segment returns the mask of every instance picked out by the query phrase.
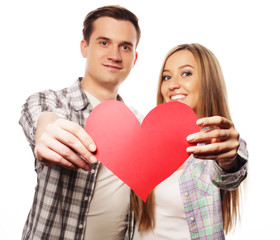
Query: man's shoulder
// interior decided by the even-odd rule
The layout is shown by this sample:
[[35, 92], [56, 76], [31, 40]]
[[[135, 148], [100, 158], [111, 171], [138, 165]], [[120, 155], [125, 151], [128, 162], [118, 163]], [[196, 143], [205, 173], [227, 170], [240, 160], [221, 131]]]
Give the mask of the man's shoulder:
[[29, 99], [35, 98], [46, 99], [52, 98], [53, 99], [67, 99], [71, 98], [71, 95], [75, 95], [76, 96], [80, 94], [81, 94], [81, 88], [79, 79], [75, 81], [71, 86], [62, 88], [57, 90], [49, 89], [42, 90], [33, 94], [30, 97], [29, 95]]

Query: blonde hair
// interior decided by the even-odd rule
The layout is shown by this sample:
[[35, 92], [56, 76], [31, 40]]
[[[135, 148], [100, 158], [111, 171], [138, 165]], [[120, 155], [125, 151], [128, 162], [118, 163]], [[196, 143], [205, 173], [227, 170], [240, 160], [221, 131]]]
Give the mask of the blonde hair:
[[[227, 102], [227, 96], [225, 82], [219, 62], [212, 52], [200, 44], [183, 44], [177, 46], [170, 50], [166, 56], [161, 69], [159, 79], [157, 95], [157, 106], [165, 101], [161, 93], [162, 76], [165, 65], [168, 58], [177, 51], [186, 50], [190, 51], [193, 55], [198, 65], [198, 70], [200, 82], [199, 90], [200, 94], [198, 105], [196, 109], [196, 114], [198, 118], [207, 117], [218, 115], [231, 120], [231, 118]], [[154, 194], [152, 190], [145, 203], [132, 192], [131, 196], [133, 209], [135, 214], [135, 217], [138, 222], [138, 227], [139, 231], [147, 231], [153, 229], [155, 225], [154, 212]], [[236, 223], [240, 217], [239, 200], [240, 191], [238, 187], [236, 190], [223, 192], [222, 202], [223, 222], [223, 226], [225, 233], [228, 233]]]

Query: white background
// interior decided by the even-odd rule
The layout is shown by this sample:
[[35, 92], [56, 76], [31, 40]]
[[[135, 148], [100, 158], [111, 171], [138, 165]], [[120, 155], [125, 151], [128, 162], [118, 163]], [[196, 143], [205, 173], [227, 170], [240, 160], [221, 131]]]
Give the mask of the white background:
[[210, 0], [136, 1], [129, 0], [109, 1], [74, 1], [68, 0], [30, 1], [11, 0], [0, 2], [0, 36], [1, 112], [1, 136], [0, 213], [0, 239], [20, 239], [23, 226], [31, 205], [36, 181], [36, 175], [33, 169], [33, 156], [18, 122], [22, 105], [27, 97], [33, 93], [47, 88], [58, 89], [71, 85], [79, 76], [83, 76], [85, 60], [80, 56], [79, 43], [82, 38], [82, 23], [86, 14], [97, 7], [109, 4], [118, 4], [128, 8], [139, 17], [142, 35], [138, 49], [139, 55], [138, 61], [126, 82], [122, 85], [120, 92], [126, 103], [134, 107], [144, 114], [150, 111], [155, 105], [156, 85], [162, 60], [169, 49], [178, 44], [198, 42], [212, 50], [220, 61], [226, 81], [231, 112], [236, 128], [247, 142], [250, 155], [250, 164], [249, 175], [243, 201], [242, 222], [228, 239], [275, 239], [279, 234], [279, 166], [278, 144], [279, 124], [279, 64], [280, 46], [279, 27], [280, 19], [277, 1], [240, 1]]

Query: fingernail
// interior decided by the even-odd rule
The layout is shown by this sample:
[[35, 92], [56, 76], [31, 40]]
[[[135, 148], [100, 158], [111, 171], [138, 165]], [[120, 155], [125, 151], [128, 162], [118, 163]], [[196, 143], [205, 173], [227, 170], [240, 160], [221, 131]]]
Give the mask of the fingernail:
[[196, 151], [194, 150], [197, 148], [193, 147], [188, 147], [187, 150], [188, 153], [192, 153]]
[[94, 144], [90, 144], [89, 146], [89, 150], [93, 152], [96, 151], [96, 146]]
[[90, 162], [93, 164], [95, 164], [97, 161], [96, 157], [93, 156], [93, 154], [90, 158]]
[[190, 134], [187, 138], [187, 141], [193, 141], [195, 137], [194, 136], [192, 133], [191, 136]]
[[199, 118], [196, 122], [196, 124], [200, 126], [203, 125], [204, 125], [204, 120], [200, 119]]

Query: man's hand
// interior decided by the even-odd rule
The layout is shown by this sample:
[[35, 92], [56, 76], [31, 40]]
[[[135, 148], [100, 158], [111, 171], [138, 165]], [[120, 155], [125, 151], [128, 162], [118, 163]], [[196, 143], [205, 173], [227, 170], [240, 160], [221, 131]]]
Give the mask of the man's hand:
[[231, 121], [223, 117], [218, 116], [203, 118], [197, 120], [197, 125], [203, 128], [209, 128], [209, 130], [199, 132], [188, 136], [187, 141], [191, 143], [203, 143], [206, 145], [200, 145], [193, 147], [188, 147], [186, 152], [193, 154], [195, 158], [210, 160], [216, 160], [221, 168], [222, 168], [226, 171], [234, 171], [238, 169], [237, 152], [240, 144], [239, 141], [239, 133], [235, 130], [234, 125]]
[[43, 164], [47, 166], [61, 165], [62, 166], [73, 169], [77, 169], [81, 168], [87, 171], [91, 170], [92, 166], [90, 165], [97, 162], [96, 157], [91, 153], [96, 151], [96, 146], [91, 138], [81, 126], [76, 123], [60, 118], [55, 114], [50, 112], [46, 112], [41, 114], [38, 120], [36, 133], [35, 136], [35, 147], [34, 152], [37, 159]]

